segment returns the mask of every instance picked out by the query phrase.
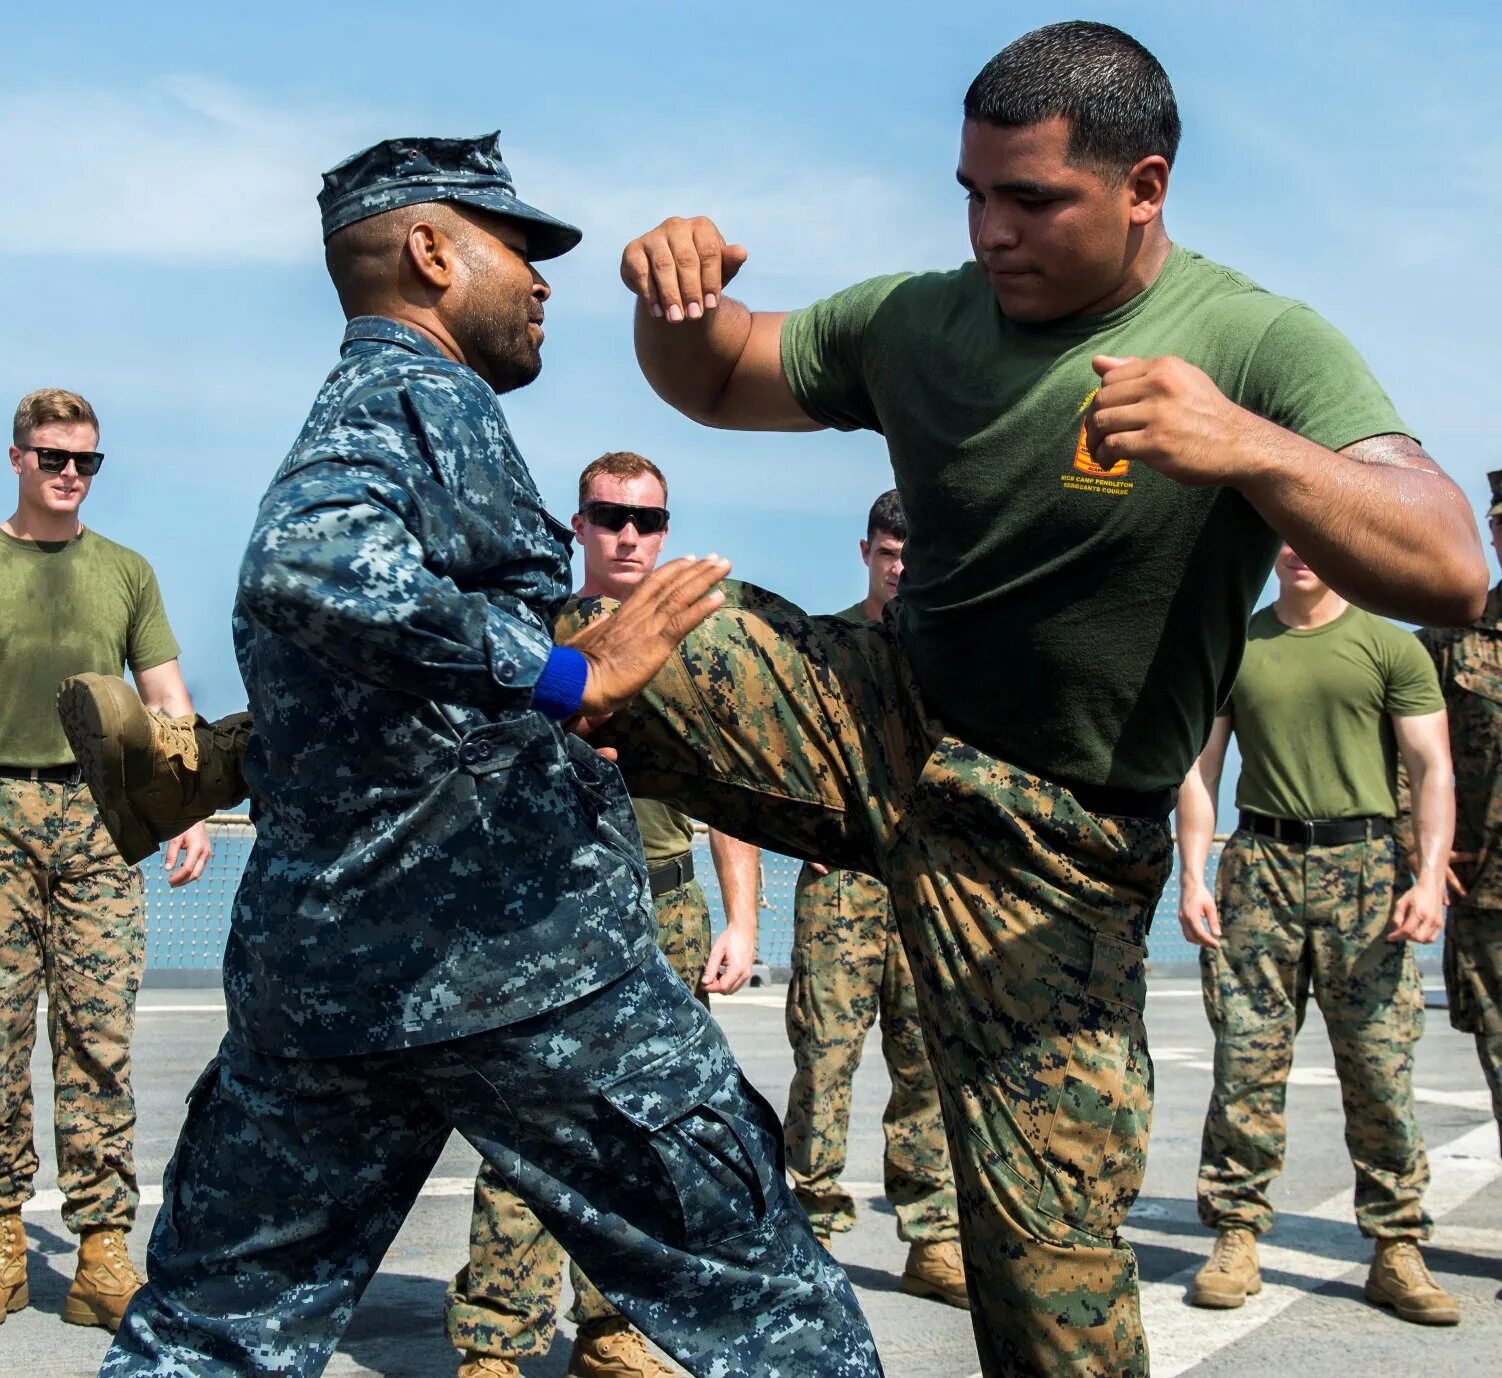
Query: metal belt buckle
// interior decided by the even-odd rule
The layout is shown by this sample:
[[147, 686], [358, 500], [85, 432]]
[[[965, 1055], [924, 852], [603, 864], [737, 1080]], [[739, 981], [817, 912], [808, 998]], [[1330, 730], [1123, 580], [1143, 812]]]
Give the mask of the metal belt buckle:
[[1303, 845], [1307, 848], [1314, 845], [1315, 833], [1315, 820], [1297, 820], [1301, 829]]

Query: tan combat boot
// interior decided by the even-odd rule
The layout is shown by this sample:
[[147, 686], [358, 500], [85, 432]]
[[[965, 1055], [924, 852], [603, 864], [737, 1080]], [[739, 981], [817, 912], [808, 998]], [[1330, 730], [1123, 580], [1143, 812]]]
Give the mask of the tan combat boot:
[[0, 1216], [0, 1325], [7, 1315], [25, 1308], [29, 1303], [29, 1290], [26, 1253], [27, 1243], [19, 1212], [11, 1212]]
[[200, 717], [171, 718], [147, 709], [129, 685], [117, 677], [89, 673], [63, 680], [56, 702], [62, 725], [105, 824], [123, 859], [133, 865], [191, 826], [246, 799], [248, 792], [241, 772], [251, 716], [242, 712], [210, 724]]
[[1455, 1300], [1437, 1284], [1429, 1272], [1416, 1242], [1410, 1239], [1377, 1239], [1375, 1254], [1364, 1289], [1366, 1298], [1375, 1304], [1391, 1307], [1401, 1319], [1412, 1323], [1432, 1325], [1456, 1325], [1460, 1319], [1459, 1307]]
[[1188, 1299], [1191, 1305], [1214, 1309], [1234, 1309], [1243, 1306], [1248, 1295], [1255, 1295], [1263, 1289], [1254, 1233], [1239, 1226], [1220, 1231], [1209, 1260], [1195, 1277]]
[[621, 1316], [587, 1322], [579, 1327], [566, 1372], [566, 1378], [680, 1378], [680, 1371], [666, 1364], [650, 1350], [642, 1336]]
[[132, 1297], [145, 1281], [128, 1256], [123, 1231], [107, 1228], [86, 1233], [80, 1241], [77, 1270], [64, 1304], [62, 1319], [69, 1324], [102, 1327], [112, 1332], [116, 1330]]
[[935, 1243], [914, 1243], [910, 1247], [900, 1285], [901, 1291], [913, 1296], [932, 1298], [962, 1309], [969, 1309], [970, 1305], [961, 1251], [957, 1240]]
[[475, 1351], [466, 1351], [462, 1356], [460, 1365], [457, 1372], [457, 1378], [521, 1378], [520, 1371], [517, 1365], [509, 1359], [485, 1355]]

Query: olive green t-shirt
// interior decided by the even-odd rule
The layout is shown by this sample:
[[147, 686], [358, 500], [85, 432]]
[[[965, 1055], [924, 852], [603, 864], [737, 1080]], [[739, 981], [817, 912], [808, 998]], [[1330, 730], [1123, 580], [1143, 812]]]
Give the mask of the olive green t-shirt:
[[637, 799], [632, 802], [642, 839], [644, 857], [650, 866], [678, 857], [692, 848], [693, 828], [691, 818], [666, 804], [655, 800]]
[[844, 610], [833, 615], [841, 620], [854, 625], [865, 625], [871, 622], [862, 601]]
[[1227, 709], [1243, 758], [1236, 796], [1237, 807], [1280, 818], [1315, 819], [1396, 815], [1396, 743], [1391, 718], [1436, 713], [1445, 706], [1432, 661], [1414, 635], [1354, 606], [1324, 626], [1306, 629], [1288, 628], [1268, 606], [1251, 618], [1245, 655]]
[[1096, 390], [1093, 355], [1179, 356], [1206, 371], [1228, 398], [1332, 450], [1406, 427], [1352, 345], [1304, 304], [1273, 296], [1239, 274], [1175, 246], [1153, 285], [1116, 310], [1091, 318], [1028, 326], [1006, 318], [979, 266], [869, 280], [787, 317], [781, 336], [782, 365], [794, 395], [811, 419], [841, 429], [867, 428], [885, 435], [908, 527], [898, 629], [929, 709], [955, 734], [984, 751], [1054, 779], [1149, 791], [1179, 784], [1200, 750], [1236, 675], [1247, 623], [1280, 541], [1233, 489], [1183, 487], [1136, 461], [1102, 471], [1081, 444], [1084, 411]]
[[23, 540], [0, 530], [0, 765], [38, 767], [68, 764], [74, 759], [56, 712], [59, 681], [84, 672], [121, 676], [125, 666], [138, 673], [176, 658], [180, 652], [168, 623], [156, 578], [147, 562], [138, 554], [87, 529], [74, 539], [58, 543]]

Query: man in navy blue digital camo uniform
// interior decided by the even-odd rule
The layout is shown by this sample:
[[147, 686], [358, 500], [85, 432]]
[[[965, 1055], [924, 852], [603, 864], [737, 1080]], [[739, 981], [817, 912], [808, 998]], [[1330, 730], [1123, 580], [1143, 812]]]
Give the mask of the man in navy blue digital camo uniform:
[[778, 1119], [744, 1081], [721, 1033], [658, 952], [638, 833], [618, 771], [561, 724], [614, 710], [647, 684], [675, 644], [720, 602], [718, 557], [664, 565], [617, 614], [556, 649], [552, 625], [569, 592], [568, 529], [546, 514], [496, 398], [537, 376], [547, 286], [531, 265], [575, 246], [580, 232], [517, 200], [496, 138], [387, 140], [328, 172], [320, 199], [330, 272], [349, 320], [340, 358], [262, 502], [241, 572], [233, 632], [255, 724], [245, 765], [258, 836], [235, 902], [225, 967], [229, 1033], [193, 1091], [149, 1250], [149, 1284], [137, 1295], [100, 1373], [317, 1374], [454, 1128], [471, 1141], [632, 1322], [696, 1374], [879, 1375], [869, 1332], [844, 1274], [818, 1245], [783, 1179]]

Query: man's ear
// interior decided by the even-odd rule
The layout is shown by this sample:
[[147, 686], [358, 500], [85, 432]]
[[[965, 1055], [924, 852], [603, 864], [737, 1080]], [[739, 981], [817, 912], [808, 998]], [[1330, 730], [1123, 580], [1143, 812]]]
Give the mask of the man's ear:
[[418, 221], [409, 228], [406, 239], [406, 250], [415, 272], [425, 281], [438, 290], [445, 290], [453, 283], [457, 260], [453, 240], [435, 225], [427, 221]]
[[1150, 155], [1134, 165], [1127, 177], [1127, 184], [1132, 200], [1130, 220], [1133, 225], [1145, 226], [1161, 214], [1169, 182], [1169, 166], [1166, 159], [1160, 155]]
[[863, 563], [869, 566], [870, 556], [870, 545], [869, 541], [865, 539], [860, 539], [859, 544], [860, 550]]
[[22, 472], [22, 466], [21, 459], [23, 451], [14, 445], [9, 446], [10, 463], [14, 473], [19, 477]]

